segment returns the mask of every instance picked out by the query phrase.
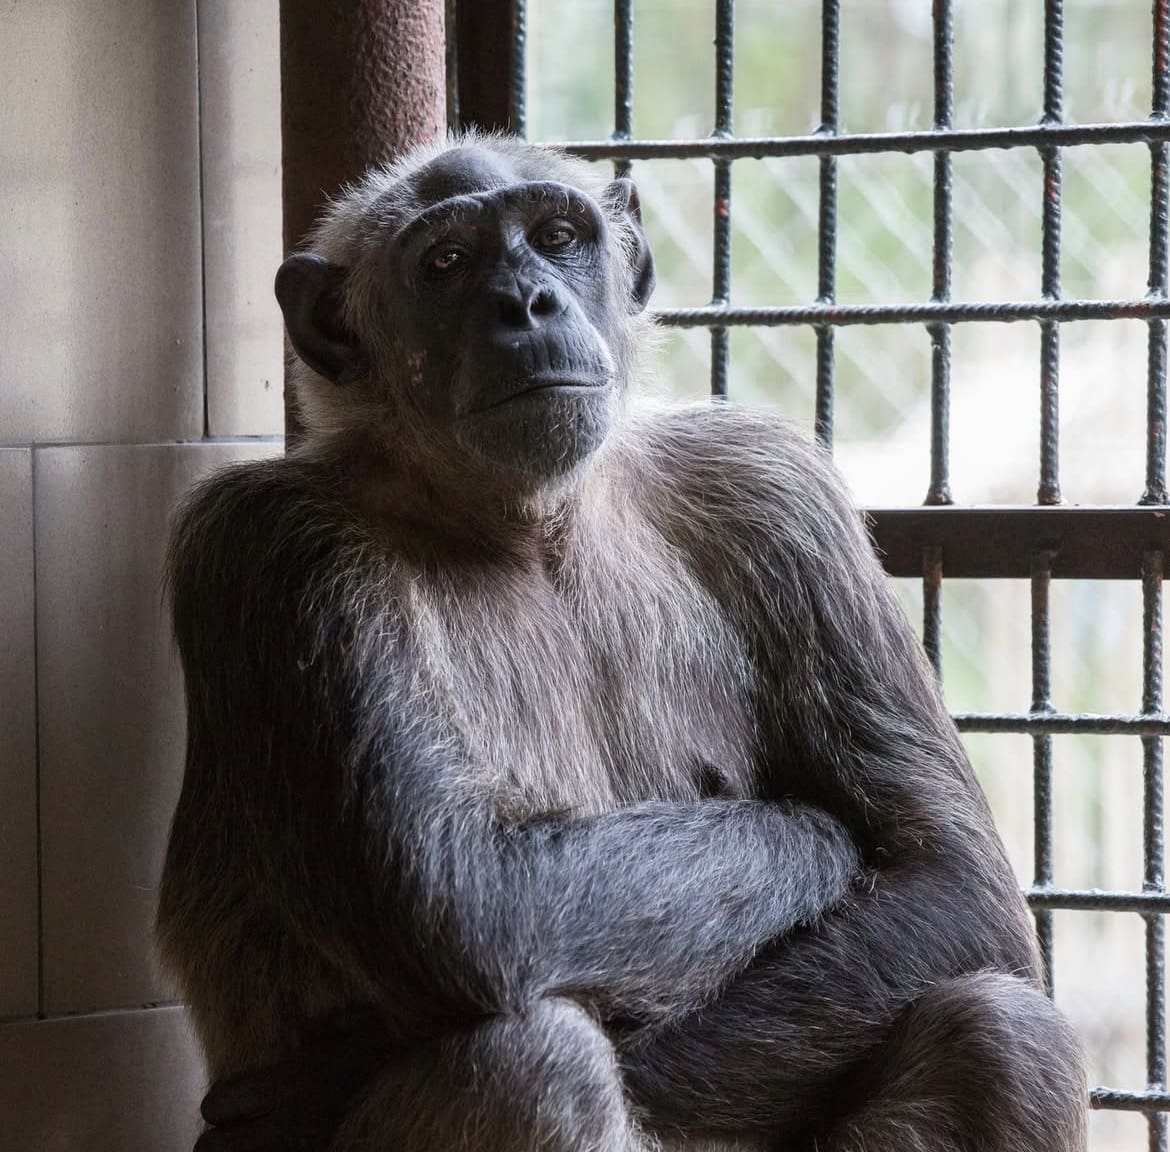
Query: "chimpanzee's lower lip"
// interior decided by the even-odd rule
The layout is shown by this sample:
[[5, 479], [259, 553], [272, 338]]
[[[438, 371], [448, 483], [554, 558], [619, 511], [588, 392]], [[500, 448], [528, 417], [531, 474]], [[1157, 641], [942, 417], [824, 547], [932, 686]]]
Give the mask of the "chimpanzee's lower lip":
[[603, 387], [607, 381], [568, 376], [540, 376], [527, 378], [519, 389], [487, 404], [472, 409], [470, 414], [477, 414], [489, 411], [511, 403], [541, 395], [569, 394], [596, 390]]

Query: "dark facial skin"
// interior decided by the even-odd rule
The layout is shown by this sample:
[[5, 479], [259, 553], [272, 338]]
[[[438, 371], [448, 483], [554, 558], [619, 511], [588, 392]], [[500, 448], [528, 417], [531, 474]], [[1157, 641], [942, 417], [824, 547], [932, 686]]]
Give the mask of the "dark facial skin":
[[605, 438], [613, 419], [617, 385], [614, 363], [600, 335], [609, 326], [611, 305], [607, 225], [596, 203], [567, 186], [543, 181], [477, 191], [441, 200], [420, 214], [393, 239], [388, 255], [394, 273], [388, 286], [388, 307], [404, 320], [399, 333], [408, 357], [421, 356], [414, 395], [435, 428], [447, 428], [468, 452], [543, 478], [592, 454]]

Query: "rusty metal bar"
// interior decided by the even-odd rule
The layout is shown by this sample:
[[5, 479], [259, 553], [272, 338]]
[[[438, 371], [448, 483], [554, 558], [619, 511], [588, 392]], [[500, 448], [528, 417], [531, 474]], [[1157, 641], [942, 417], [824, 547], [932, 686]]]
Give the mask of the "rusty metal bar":
[[939, 546], [943, 573], [947, 578], [1031, 578], [1033, 555], [1039, 548], [1051, 552], [1051, 575], [1058, 579], [1140, 579], [1144, 552], [1151, 549], [1170, 550], [1170, 507], [1080, 507], [963, 507], [870, 509], [866, 511], [873, 540], [890, 575], [921, 577], [923, 546]]

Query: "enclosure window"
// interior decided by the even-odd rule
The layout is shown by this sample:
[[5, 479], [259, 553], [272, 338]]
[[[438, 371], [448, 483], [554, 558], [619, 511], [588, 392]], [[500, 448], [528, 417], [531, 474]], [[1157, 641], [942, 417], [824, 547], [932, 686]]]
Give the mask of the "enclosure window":
[[493, 60], [509, 127], [636, 177], [659, 262], [664, 390], [693, 397], [701, 374], [711, 396], [778, 405], [831, 449], [868, 513], [889, 574], [913, 613], [990, 799], [1034, 913], [1049, 987], [1085, 1035], [1094, 1081], [1094, 1149], [1133, 1148], [1136, 1126], [1148, 1125], [1149, 1147], [1167, 1149], [1165, 917], [1163, 809], [1162, 582], [1168, 535], [1165, 440], [1169, 121], [1168, 0], [1045, 0], [793, 2], [646, 0], [492, 0], [502, 18], [499, 43], [457, 46]]

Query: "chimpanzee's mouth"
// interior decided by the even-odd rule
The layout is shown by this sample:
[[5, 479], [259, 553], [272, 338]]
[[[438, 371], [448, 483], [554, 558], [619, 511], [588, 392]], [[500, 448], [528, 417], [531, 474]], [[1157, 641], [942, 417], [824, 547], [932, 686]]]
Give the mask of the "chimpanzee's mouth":
[[489, 402], [478, 406], [471, 410], [471, 414], [480, 414], [518, 401], [571, 395], [605, 388], [609, 381], [602, 378], [558, 374], [529, 376], [520, 382], [520, 386]]

